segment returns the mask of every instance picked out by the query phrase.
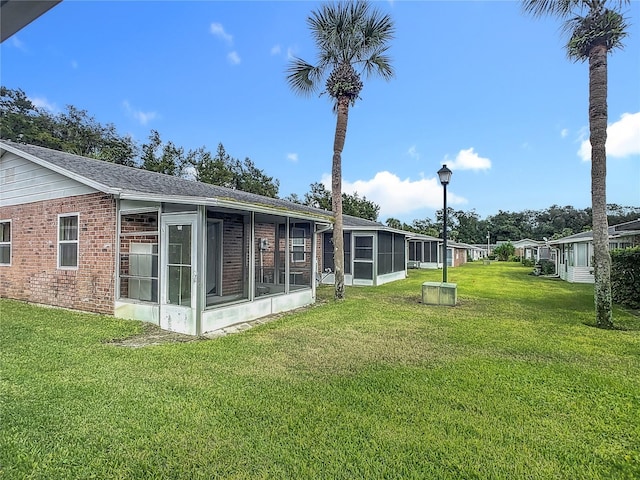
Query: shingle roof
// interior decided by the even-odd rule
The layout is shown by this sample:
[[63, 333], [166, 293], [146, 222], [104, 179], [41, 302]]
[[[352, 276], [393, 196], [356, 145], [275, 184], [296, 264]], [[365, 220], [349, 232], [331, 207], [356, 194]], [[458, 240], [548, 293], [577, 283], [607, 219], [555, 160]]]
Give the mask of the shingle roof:
[[[609, 239], [631, 236], [640, 235], [640, 229], [635, 230], [631, 230], [632, 227], [638, 227], [638, 220], [608, 227], [608, 233]], [[587, 242], [593, 240], [593, 231], [586, 231], [550, 241], [549, 244], [562, 244], [578, 242]], [[623, 228], [619, 227], [623, 226]]]
[[89, 181], [93, 187], [109, 193], [117, 193], [143, 197], [149, 195], [162, 197], [169, 201], [176, 198], [191, 199], [196, 203], [204, 203], [222, 200], [254, 205], [323, 217], [329, 221], [332, 217], [332, 213], [327, 211], [279, 199], [272, 198], [200, 182], [103, 161], [32, 145], [23, 144], [2, 140], [0, 147], [19, 151], [36, 158], [43, 164], [53, 166], [58, 173], [66, 174], [80, 181]]

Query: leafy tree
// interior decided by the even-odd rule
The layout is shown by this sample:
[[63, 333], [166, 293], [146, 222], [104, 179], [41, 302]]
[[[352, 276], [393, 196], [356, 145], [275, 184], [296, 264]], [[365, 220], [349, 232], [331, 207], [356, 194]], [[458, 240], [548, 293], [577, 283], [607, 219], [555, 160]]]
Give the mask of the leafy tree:
[[411, 231], [434, 237], [438, 237], [440, 234], [440, 227], [441, 223], [435, 223], [429, 219], [414, 219], [409, 227], [409, 231]]
[[[377, 221], [380, 207], [375, 203], [367, 199], [365, 196], [362, 197], [356, 192], [353, 194], [342, 193], [343, 214], [353, 216], [370, 220]], [[312, 207], [327, 210], [332, 210], [332, 195], [322, 183], [317, 182], [310, 184], [310, 191], [304, 195], [304, 201], [298, 202]]]
[[332, 210], [332, 205], [331, 192], [325, 188], [324, 184], [318, 182], [310, 184], [310, 191], [304, 194], [304, 204], [306, 205], [325, 210]]
[[569, 57], [576, 61], [589, 61], [589, 117], [591, 152], [591, 184], [594, 252], [594, 292], [596, 323], [601, 328], [613, 328], [611, 282], [611, 260], [609, 249], [606, 195], [606, 143], [608, 114], [607, 105], [607, 57], [609, 51], [622, 47], [622, 40], [626, 35], [626, 20], [619, 10], [623, 5], [628, 4], [629, 0], [608, 1], [603, 0], [523, 0], [524, 11], [536, 16], [551, 15], [564, 20], [564, 28], [571, 35], [566, 46]]
[[387, 218], [386, 222], [385, 222], [388, 227], [401, 230], [403, 229], [403, 223], [398, 219], [390, 217], [391, 218]]
[[515, 251], [515, 248], [511, 242], [506, 242], [508, 243], [503, 243], [497, 246], [494, 250], [495, 255], [498, 257], [498, 260], [504, 261], [508, 260], [510, 256], [514, 255]]
[[219, 143], [215, 157], [211, 157], [210, 153], [202, 149], [194, 156], [198, 157], [192, 159], [196, 174], [196, 180], [203, 182], [231, 188], [235, 186], [234, 176], [231, 167], [235, 160], [227, 153], [222, 143]]
[[236, 160], [233, 169], [235, 185], [235, 189], [273, 198], [277, 198], [279, 187], [279, 181], [265, 174], [263, 170], [258, 169], [253, 162], [247, 157], [242, 163]]
[[614, 225], [631, 221], [640, 218], [640, 207], [621, 206], [616, 204], [607, 204], [608, 215], [607, 216], [609, 225]]
[[277, 198], [279, 186], [279, 181], [267, 175], [255, 166], [254, 162], [247, 158], [242, 162], [230, 156], [226, 151], [221, 142], [217, 149], [215, 157], [202, 148], [194, 152], [190, 152], [188, 156], [195, 170], [196, 180], [203, 182], [275, 198]]
[[354, 194], [343, 194], [343, 212], [349, 215], [374, 221], [377, 221], [380, 208], [378, 205], [371, 201], [367, 200], [365, 196], [360, 197], [356, 191]]
[[102, 125], [85, 111], [72, 106], [67, 106], [65, 111], [57, 115], [53, 115], [35, 106], [22, 90], [13, 90], [0, 86], [0, 134], [3, 139], [32, 144], [116, 163], [134, 166], [138, 148], [130, 136], [119, 136], [113, 124]]
[[337, 117], [334, 139], [332, 167], [332, 202], [334, 218], [334, 235], [335, 299], [344, 299], [344, 260], [341, 158], [346, 136], [349, 109], [359, 97], [363, 84], [360, 74], [356, 71], [356, 67], [361, 68], [367, 76], [377, 74], [386, 79], [390, 79], [393, 75], [390, 59], [386, 54], [388, 43], [393, 38], [394, 30], [393, 22], [390, 16], [371, 8], [365, 0], [322, 5], [319, 10], [312, 12], [307, 21], [319, 53], [318, 63], [313, 65], [299, 58], [294, 58], [288, 69], [287, 81], [295, 92], [307, 95], [318, 90], [325, 76], [324, 91], [332, 100]]
[[283, 198], [286, 200], [293, 203], [302, 204], [304, 203], [302, 199], [295, 193], [293, 193]]
[[184, 153], [184, 148], [175, 146], [171, 141], [165, 143], [161, 140], [160, 135], [156, 130], [152, 130], [149, 138], [149, 142], [142, 145], [141, 168], [147, 170], [174, 176], [182, 176], [184, 169], [187, 165], [187, 159]]

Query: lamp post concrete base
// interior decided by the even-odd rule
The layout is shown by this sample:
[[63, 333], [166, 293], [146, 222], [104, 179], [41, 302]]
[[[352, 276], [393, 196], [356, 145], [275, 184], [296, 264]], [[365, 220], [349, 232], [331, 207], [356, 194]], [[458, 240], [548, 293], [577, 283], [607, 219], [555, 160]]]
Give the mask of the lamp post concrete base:
[[457, 284], [453, 283], [435, 282], [424, 282], [422, 285], [422, 304], [436, 305], [455, 306], [457, 302]]

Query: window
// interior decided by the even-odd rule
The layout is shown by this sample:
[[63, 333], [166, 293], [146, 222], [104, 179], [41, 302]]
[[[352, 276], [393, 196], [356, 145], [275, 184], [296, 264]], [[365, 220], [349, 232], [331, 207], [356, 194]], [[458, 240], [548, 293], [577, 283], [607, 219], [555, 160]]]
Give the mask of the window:
[[575, 253], [575, 266], [589, 266], [588, 259], [588, 245], [585, 243], [576, 244]]
[[291, 262], [305, 262], [305, 229], [301, 228], [292, 227], [291, 230]]
[[158, 213], [152, 211], [140, 213], [121, 213], [120, 230], [119, 298], [147, 302], [158, 303], [158, 241], [159, 237], [158, 224]]
[[78, 231], [79, 217], [77, 213], [70, 215], [60, 215], [58, 219], [58, 268], [78, 268]]
[[11, 265], [11, 222], [7, 220], [5, 221], [0, 221], [0, 265]]
[[354, 259], [359, 260], [373, 260], [373, 236], [356, 236], [354, 240], [355, 240], [355, 246]]

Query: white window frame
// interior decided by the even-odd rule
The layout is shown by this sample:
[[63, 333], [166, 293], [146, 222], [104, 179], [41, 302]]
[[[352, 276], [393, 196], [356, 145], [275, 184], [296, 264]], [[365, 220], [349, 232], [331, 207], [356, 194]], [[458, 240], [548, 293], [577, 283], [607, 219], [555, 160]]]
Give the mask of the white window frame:
[[10, 219], [0, 220], [0, 224], [9, 224], [9, 241], [4, 241], [0, 240], [0, 247], [8, 247], [9, 251], [9, 263], [2, 263], [0, 256], [0, 266], [11, 266], [12, 262], [12, 255], [13, 251], [12, 246], [12, 240], [13, 236], [12, 227], [12, 223]]
[[[77, 270], [79, 265], [80, 246], [79, 245], [80, 230], [79, 213], [75, 212], [71, 213], [58, 214], [57, 231], [57, 268], [65, 270]], [[61, 240], [60, 236], [61, 220], [63, 218], [68, 218], [70, 217], [75, 217], [77, 224], [77, 235], [75, 240]], [[76, 260], [74, 266], [65, 266], [61, 265], [61, 245], [65, 244], [76, 244]]]
[[[306, 261], [305, 242], [305, 234], [306, 232], [304, 228], [296, 227], [291, 227], [291, 263], [302, 263]], [[297, 230], [303, 236], [297, 237], [295, 234]]]

